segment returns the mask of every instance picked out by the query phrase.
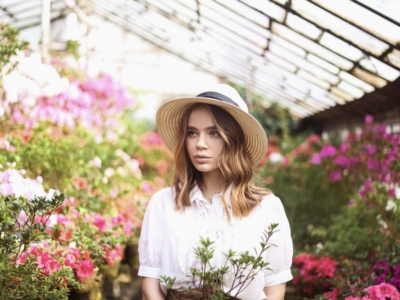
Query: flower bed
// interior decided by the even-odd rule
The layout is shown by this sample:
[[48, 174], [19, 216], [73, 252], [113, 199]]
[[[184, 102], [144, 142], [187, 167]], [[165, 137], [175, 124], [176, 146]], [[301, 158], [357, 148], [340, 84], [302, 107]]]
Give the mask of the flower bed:
[[108, 74], [100, 74], [95, 77], [88, 77], [80, 70], [67, 64], [62, 60], [55, 60], [50, 64], [43, 64], [37, 55], [20, 53], [11, 58], [14, 68], [4, 67], [1, 79], [2, 98], [0, 105], [0, 228], [2, 234], [0, 238], [0, 298], [47, 299], [66, 299], [71, 290], [88, 290], [98, 274], [108, 277], [115, 277], [115, 269], [124, 257], [125, 245], [134, 243], [139, 236], [144, 209], [151, 195], [168, 181], [171, 158], [157, 135], [143, 122], [132, 119], [132, 114], [136, 101], [132, 93]]
[[385, 124], [374, 124], [372, 116], [366, 116], [365, 126], [357, 133], [350, 132], [343, 137], [333, 136], [331, 140], [322, 140], [317, 136], [311, 136], [278, 164], [267, 164], [261, 174], [271, 182], [269, 186], [284, 202], [292, 227], [296, 253], [293, 263], [293, 270], [295, 277], [293, 284], [298, 286], [301, 294], [312, 299], [399, 299], [400, 237], [400, 134], [391, 133]]

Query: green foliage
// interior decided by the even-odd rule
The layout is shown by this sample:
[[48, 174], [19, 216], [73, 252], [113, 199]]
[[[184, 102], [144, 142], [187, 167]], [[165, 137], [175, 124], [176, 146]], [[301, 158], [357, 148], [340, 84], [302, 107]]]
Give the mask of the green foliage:
[[[22, 252], [26, 251], [31, 242], [37, 242], [48, 237], [47, 233], [45, 232], [46, 226], [42, 223], [36, 223], [35, 218], [40, 216], [44, 213], [49, 213], [46, 217], [45, 224], [54, 211], [54, 210], [64, 202], [65, 196], [61, 194], [59, 195], [54, 195], [51, 199], [47, 199], [44, 197], [36, 197], [29, 201], [23, 197], [7, 196], [0, 195], [0, 230], [1, 234], [0, 239], [0, 259], [3, 261], [7, 259], [14, 261], [20, 256]], [[25, 212], [27, 219], [25, 223], [21, 224], [18, 220], [21, 210]]]
[[69, 267], [65, 267], [53, 272], [49, 275], [44, 276], [41, 270], [36, 267], [37, 263], [32, 257], [29, 257], [25, 263], [17, 266], [9, 263], [0, 261], [0, 299], [12, 299], [35, 300], [43, 300], [66, 299], [69, 293], [68, 283], [72, 286], [78, 287], [80, 285], [73, 279], [74, 275], [72, 269]]
[[270, 182], [266, 185], [276, 195], [281, 199], [284, 205], [287, 216], [291, 225], [294, 247], [297, 251], [301, 251], [323, 241], [331, 221], [332, 216], [340, 213], [342, 207], [346, 205], [350, 201], [349, 197], [350, 187], [344, 182], [330, 182], [326, 172], [317, 165], [311, 165], [309, 161], [309, 155], [301, 154], [292, 159], [291, 163], [285, 166], [267, 164], [260, 172], [260, 177], [266, 179], [271, 178]]
[[[0, 196], [0, 287], [0, 299], [30, 299], [35, 300], [66, 299], [69, 291], [68, 285], [74, 287], [80, 287], [79, 283], [75, 280], [73, 272], [71, 268], [65, 266], [49, 274], [44, 274], [42, 270], [38, 268], [38, 263], [35, 257], [28, 254], [25, 262], [21, 264], [17, 264], [17, 260], [29, 249], [31, 243], [40, 241], [48, 237], [45, 224], [55, 210], [64, 202], [65, 196], [62, 194], [47, 199], [44, 197], [36, 197], [30, 201], [22, 197], [8, 196]], [[18, 220], [21, 211], [25, 212], [27, 220], [23, 223]], [[34, 218], [45, 216], [44, 223], [36, 223]]]
[[[19, 31], [6, 24], [2, 22], [0, 24], [0, 73], [2, 72], [4, 67], [10, 62], [10, 58], [16, 54], [18, 50], [24, 50], [28, 48], [28, 42], [19, 40], [18, 37]], [[15, 68], [16, 64], [12, 64], [7, 70], [7, 72], [11, 72]]]
[[[241, 293], [254, 279], [257, 274], [263, 270], [268, 270], [269, 263], [263, 260], [265, 253], [272, 245], [267, 242], [276, 231], [278, 224], [271, 224], [268, 231], [264, 233], [260, 245], [261, 247], [258, 252], [254, 249], [255, 254], [251, 255], [248, 251], [237, 253], [229, 248], [228, 253], [224, 253], [226, 260], [223, 266], [218, 268], [211, 265], [210, 261], [214, 255], [213, 242], [208, 238], [204, 238], [200, 237], [200, 245], [194, 249], [196, 257], [200, 262], [200, 268], [191, 268], [191, 277], [194, 284], [194, 288], [191, 287], [181, 291], [180, 295], [186, 296], [200, 294], [208, 300], [218, 300], [231, 299]], [[223, 286], [224, 283], [223, 278], [227, 273], [233, 273], [233, 279], [228, 290], [224, 293]], [[160, 281], [165, 284], [167, 289], [172, 289], [175, 279], [167, 276], [162, 275]], [[229, 296], [234, 290], [236, 295]]]
[[378, 222], [377, 218], [378, 212], [374, 209], [367, 209], [362, 205], [357, 204], [352, 207], [344, 209], [342, 214], [337, 215], [332, 218], [332, 224], [328, 227], [326, 239], [324, 246], [321, 250], [322, 253], [337, 258], [344, 256], [350, 259], [365, 261], [382, 250], [387, 247], [384, 236], [381, 232], [381, 226]]

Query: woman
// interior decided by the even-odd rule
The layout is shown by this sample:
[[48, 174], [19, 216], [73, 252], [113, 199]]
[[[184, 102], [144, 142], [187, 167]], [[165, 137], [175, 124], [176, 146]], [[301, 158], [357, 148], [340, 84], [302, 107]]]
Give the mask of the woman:
[[[278, 231], [272, 235], [270, 242], [275, 245], [267, 250], [264, 258], [269, 264], [269, 270], [258, 273], [250, 284], [237, 295], [237, 289], [229, 293], [238, 299], [255, 300], [267, 299], [272, 300], [284, 299], [286, 282], [291, 280], [292, 243], [289, 224], [281, 201], [268, 190], [256, 187], [251, 182], [255, 168], [265, 156], [267, 148], [267, 139], [263, 128], [248, 112], [247, 106], [235, 89], [225, 84], [219, 84], [215, 88], [192, 98], [182, 98], [169, 101], [163, 104], [158, 111], [156, 120], [159, 133], [166, 146], [174, 153], [175, 165], [172, 187], [162, 189], [153, 196], [146, 210], [139, 245], [140, 262], [139, 275], [143, 277], [142, 283], [143, 299], [147, 300], [170, 299], [195, 299], [175, 296], [177, 290], [193, 286], [190, 275], [191, 268], [199, 268], [199, 262], [193, 249], [199, 246], [200, 237], [207, 238], [214, 242], [214, 255], [210, 262], [213, 267], [222, 267], [226, 260], [225, 254], [230, 249], [239, 253], [245, 251], [254, 252], [254, 248], [259, 249], [262, 236], [271, 223], [278, 223]], [[161, 276], [175, 277], [174, 291], [168, 293], [164, 285], [159, 280]], [[224, 276], [223, 286], [224, 292], [228, 291], [233, 279], [230, 273]]]

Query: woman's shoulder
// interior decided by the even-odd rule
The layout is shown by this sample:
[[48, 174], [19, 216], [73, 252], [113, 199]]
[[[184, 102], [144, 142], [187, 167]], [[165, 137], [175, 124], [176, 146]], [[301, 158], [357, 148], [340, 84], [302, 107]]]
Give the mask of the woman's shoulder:
[[262, 196], [261, 202], [261, 206], [266, 209], [270, 209], [274, 208], [275, 209], [279, 209], [283, 208], [283, 203], [282, 205], [281, 199], [271, 192], [270, 193]]
[[150, 200], [148, 207], [160, 207], [158, 208], [165, 207], [166, 205], [170, 206], [175, 204], [175, 197], [176, 193], [175, 192], [175, 188], [171, 187], [166, 187], [161, 189], [154, 193]]

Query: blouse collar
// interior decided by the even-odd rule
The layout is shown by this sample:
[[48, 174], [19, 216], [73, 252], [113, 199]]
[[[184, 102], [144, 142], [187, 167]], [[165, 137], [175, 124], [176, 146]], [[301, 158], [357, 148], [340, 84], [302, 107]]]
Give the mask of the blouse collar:
[[[203, 195], [203, 194], [198, 185], [196, 184], [192, 189], [189, 194], [189, 198], [191, 203], [192, 203], [197, 200], [198, 201], [204, 201], [208, 202]], [[229, 208], [231, 205], [231, 198], [230, 198], [233, 186], [233, 184], [230, 184], [225, 194], [225, 199], [226, 203], [228, 206]], [[219, 197], [220, 200], [222, 196], [222, 192], [213, 196], [215, 197]]]

